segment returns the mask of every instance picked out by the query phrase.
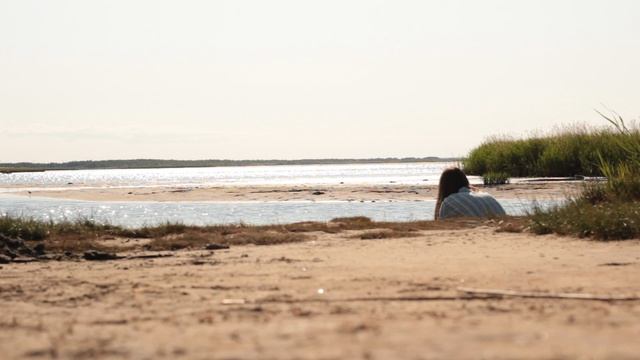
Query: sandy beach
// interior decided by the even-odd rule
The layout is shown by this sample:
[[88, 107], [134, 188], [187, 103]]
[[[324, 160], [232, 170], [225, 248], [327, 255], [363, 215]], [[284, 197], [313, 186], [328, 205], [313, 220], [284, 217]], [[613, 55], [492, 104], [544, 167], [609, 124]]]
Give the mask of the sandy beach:
[[640, 1], [151, 1], [68, 1], [0, 1], [0, 360], [523, 360], [640, 360], [640, 67]]
[[[174, 187], [170, 186], [137, 188], [83, 188], [71, 187], [67, 189], [23, 191], [16, 194], [27, 196], [36, 196], [69, 199], [99, 201], [302, 201], [382, 201], [395, 200], [399, 201], [434, 200], [437, 196], [437, 186], [383, 185], [303, 185], [299, 186], [262, 186]], [[557, 182], [518, 183], [489, 187], [479, 186], [480, 190], [491, 194], [498, 198], [509, 199], [532, 199], [543, 200], [564, 198], [575, 193], [585, 184], [581, 182]]]
[[[428, 359], [635, 359], [640, 352], [640, 300], [605, 300], [609, 297], [640, 296], [638, 241], [600, 242], [548, 235], [496, 232], [496, 227], [483, 225], [472, 229], [423, 231], [415, 238], [364, 240], [353, 237], [362, 231], [348, 231], [335, 234], [313, 233], [309, 241], [284, 245], [262, 246], [233, 246], [227, 250], [194, 250], [167, 252], [168, 257], [153, 259], [126, 259], [100, 262], [62, 261], [1, 265], [0, 273], [0, 341], [2, 358], [143, 359], [167, 358], [204, 359], [391, 359], [395, 358]], [[511, 296], [486, 295], [481, 288], [515, 292]], [[528, 298], [517, 294], [532, 294], [541, 298]], [[584, 299], [563, 299], [562, 295]]]

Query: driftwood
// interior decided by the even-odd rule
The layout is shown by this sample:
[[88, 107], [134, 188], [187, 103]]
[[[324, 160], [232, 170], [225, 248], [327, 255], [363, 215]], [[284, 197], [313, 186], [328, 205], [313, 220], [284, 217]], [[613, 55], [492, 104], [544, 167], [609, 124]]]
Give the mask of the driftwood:
[[[331, 303], [354, 302], [367, 302], [390, 301], [418, 302], [423, 301], [442, 301], [465, 300], [472, 300], [474, 297], [454, 296], [408, 296], [406, 297], [366, 297], [344, 298], [325, 298], [321, 297], [301, 299], [279, 298], [271, 298], [259, 299], [253, 302], [258, 304], [275, 303]], [[231, 305], [231, 303], [222, 301], [222, 305]], [[486, 299], [486, 296], [478, 296], [477, 299]]]
[[493, 289], [460, 288], [459, 288], [458, 291], [467, 294], [475, 296], [483, 296], [495, 298], [506, 298], [504, 297], [521, 298], [550, 299], [575, 300], [608, 301], [640, 301], [640, 296], [636, 295], [600, 295], [585, 293], [553, 293], [531, 292], [523, 292], [511, 290]]
[[409, 296], [371, 297], [337, 298], [327, 298], [319, 297], [302, 299], [280, 298], [265, 298], [252, 301], [244, 299], [232, 299], [235, 301], [222, 301], [222, 305], [238, 305], [246, 303], [262, 304], [273, 303], [329, 303], [352, 302], [376, 302], [380, 301], [397, 302], [418, 302], [441, 301], [457, 301], [490, 300], [513, 298], [565, 300], [600, 301], [606, 302], [623, 301], [640, 301], [640, 295], [615, 295], [611, 296], [590, 294], [586, 293], [552, 293], [530, 292], [522, 292], [510, 290], [492, 289], [458, 288], [460, 294], [454, 295]]
[[129, 260], [134, 259], [150, 259], [163, 258], [172, 257], [176, 255], [172, 253], [162, 253], [160, 254], [154, 254], [136, 255], [128, 256], [123, 259], [125, 259]]

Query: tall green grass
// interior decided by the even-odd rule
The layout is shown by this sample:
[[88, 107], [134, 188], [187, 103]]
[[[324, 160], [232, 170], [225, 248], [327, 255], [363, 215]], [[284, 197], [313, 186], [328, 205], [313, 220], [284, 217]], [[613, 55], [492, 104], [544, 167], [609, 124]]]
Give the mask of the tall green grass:
[[471, 151], [469, 155], [463, 162], [465, 172], [472, 175], [483, 175], [487, 173], [506, 173], [513, 177], [573, 176], [577, 175], [592, 176], [603, 176], [602, 159], [614, 167], [627, 162], [629, 158], [629, 152], [620, 144], [640, 144], [640, 131], [635, 127], [622, 132], [614, 128], [591, 129], [579, 126], [575, 126], [544, 136], [536, 136], [524, 139], [502, 138], [492, 138]]

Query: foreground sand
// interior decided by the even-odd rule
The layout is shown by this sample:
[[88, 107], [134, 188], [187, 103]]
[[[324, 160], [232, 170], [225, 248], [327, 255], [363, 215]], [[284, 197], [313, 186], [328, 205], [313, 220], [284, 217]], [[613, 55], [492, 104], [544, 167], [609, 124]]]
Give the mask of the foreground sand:
[[2, 358], [143, 359], [169, 358], [210, 359], [478, 359], [541, 359], [637, 359], [640, 353], [640, 301], [613, 301], [469, 297], [460, 291], [460, 287], [609, 295], [640, 295], [640, 241], [602, 243], [554, 236], [496, 233], [494, 228], [482, 227], [476, 229], [425, 231], [415, 238], [375, 240], [352, 239], [353, 231], [334, 234], [317, 233], [314, 240], [296, 244], [265, 246], [242, 246], [220, 251], [179, 251], [166, 258], [109, 261], [105, 262], [70, 261], [3, 265], [0, 272], [0, 351]]
[[[352, 185], [318, 185], [316, 186], [239, 186], [217, 187], [165, 187], [143, 188], [93, 188], [85, 189], [72, 187], [61, 190], [41, 190], [29, 192], [19, 192], [20, 195], [96, 201], [303, 201], [399, 201], [432, 200], [437, 197], [437, 186], [384, 185], [374, 186]], [[484, 191], [503, 199], [532, 199], [543, 200], [564, 198], [575, 193], [583, 187], [583, 182], [541, 182], [537, 183], [521, 183], [490, 187], [479, 187]]]

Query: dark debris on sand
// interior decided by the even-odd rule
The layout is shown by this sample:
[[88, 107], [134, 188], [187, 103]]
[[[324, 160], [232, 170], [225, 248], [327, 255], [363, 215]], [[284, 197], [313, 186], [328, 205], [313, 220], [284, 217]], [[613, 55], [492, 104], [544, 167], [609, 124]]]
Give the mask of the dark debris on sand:
[[83, 256], [85, 260], [94, 261], [100, 261], [115, 260], [125, 258], [122, 256], [120, 256], [112, 253], [94, 250], [89, 250], [85, 252]]
[[32, 247], [31, 247], [22, 239], [18, 237], [14, 238], [1, 234], [0, 235], [0, 264], [5, 264], [13, 262], [18, 262], [33, 261], [45, 257], [45, 247], [43, 243], [39, 243]]
[[208, 250], [216, 250], [229, 249], [229, 246], [224, 244], [212, 243], [208, 243], [210, 244], [205, 245], [205, 249]]

